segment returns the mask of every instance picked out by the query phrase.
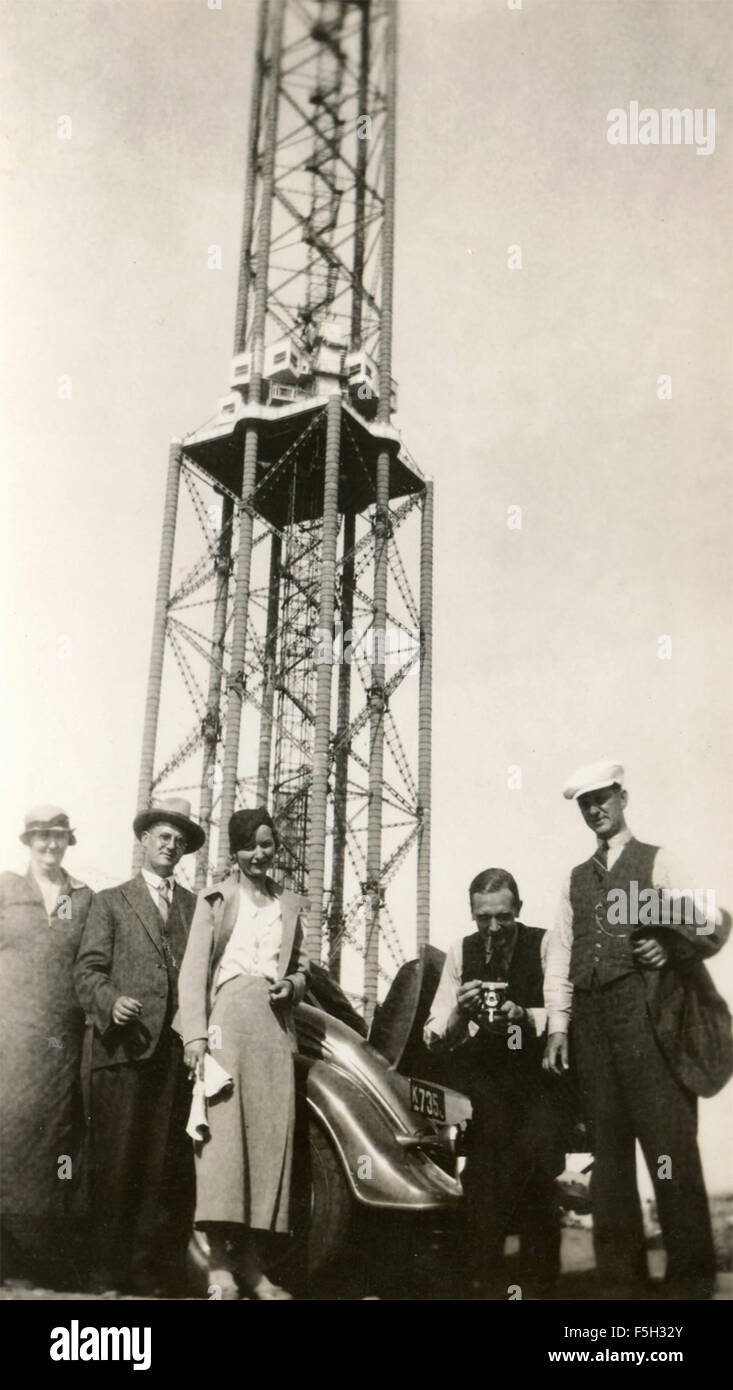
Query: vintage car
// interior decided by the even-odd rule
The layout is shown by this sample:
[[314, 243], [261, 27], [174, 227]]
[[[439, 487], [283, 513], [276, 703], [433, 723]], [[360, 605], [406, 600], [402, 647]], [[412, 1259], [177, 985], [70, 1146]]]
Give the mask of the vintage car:
[[[458, 1208], [462, 1197], [456, 1141], [470, 1120], [471, 1106], [467, 1098], [437, 1083], [429, 1055], [422, 1045], [422, 1030], [442, 967], [443, 953], [428, 945], [417, 959], [401, 968], [368, 1033], [364, 1022], [322, 967], [313, 967], [307, 996], [294, 1012], [299, 1047], [296, 1057], [297, 1108], [294, 1207], [294, 1240], [288, 1244], [286, 1257], [293, 1278], [299, 1272], [307, 1281], [337, 1262], [349, 1248], [355, 1222], [368, 1231], [369, 1217], [378, 1215], [382, 1230], [385, 1216], [452, 1213]], [[194, 1231], [189, 1252], [193, 1282], [202, 1293], [208, 1254], [205, 1236]], [[274, 1250], [267, 1267], [281, 1270], [280, 1251]]]

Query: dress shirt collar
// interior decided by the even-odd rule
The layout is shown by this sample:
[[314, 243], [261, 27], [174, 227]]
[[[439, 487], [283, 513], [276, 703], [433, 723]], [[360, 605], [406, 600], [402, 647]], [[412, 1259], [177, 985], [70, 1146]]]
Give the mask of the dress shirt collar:
[[262, 914], [266, 920], [273, 920], [281, 914], [280, 899], [267, 897], [260, 903], [256, 903], [250, 895], [240, 884], [239, 890], [240, 902], [240, 911], [244, 914], [253, 918]]
[[597, 837], [597, 848], [602, 848], [607, 844], [609, 851], [609, 857], [615, 858], [619, 855], [624, 847], [633, 839], [633, 834], [626, 825], [622, 830], [607, 840]]
[[173, 876], [162, 877], [149, 870], [143, 868], [141, 871], [143, 877], [148, 886], [157, 892], [164, 882], [167, 886], [172, 894], [175, 885], [175, 880]]

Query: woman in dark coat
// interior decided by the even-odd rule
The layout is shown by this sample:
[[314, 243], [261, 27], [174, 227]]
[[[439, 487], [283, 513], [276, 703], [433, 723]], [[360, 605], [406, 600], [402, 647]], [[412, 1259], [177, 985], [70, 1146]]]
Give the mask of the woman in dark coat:
[[289, 1299], [290, 1295], [270, 1282], [262, 1270], [261, 1233], [288, 1233], [295, 1108], [293, 1055], [296, 1040], [290, 1011], [305, 993], [307, 962], [303, 946], [303, 899], [282, 889], [266, 874], [278, 847], [273, 822], [265, 809], [235, 812], [229, 823], [230, 846], [240, 873], [200, 894], [179, 976], [180, 1025], [184, 1043], [184, 1058], [192, 1073], [205, 1080], [210, 1058], [232, 1081], [207, 1103], [208, 1136], [196, 1145], [196, 1225], [206, 1232], [210, 1249], [209, 1284], [218, 1287], [226, 1300], [240, 1297], [235, 1275], [239, 1271], [250, 1296], [262, 1300]]
[[60, 867], [68, 847], [76, 843], [67, 814], [55, 806], [39, 806], [28, 813], [21, 840], [30, 847], [30, 864], [25, 876], [9, 872], [0, 875], [0, 1193], [5, 1271], [47, 1280], [55, 1287], [78, 1286], [79, 1183], [83, 1121], [80, 1080], [80, 1059], [85, 1017], [74, 992], [72, 971], [82, 929], [92, 898], [91, 890]]

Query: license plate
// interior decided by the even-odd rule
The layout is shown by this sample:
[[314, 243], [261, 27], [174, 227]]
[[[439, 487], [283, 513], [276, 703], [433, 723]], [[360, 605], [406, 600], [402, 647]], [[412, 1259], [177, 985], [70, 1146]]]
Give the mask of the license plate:
[[445, 1122], [445, 1094], [443, 1090], [419, 1081], [410, 1079], [410, 1095], [411, 1107], [413, 1111], [435, 1121]]

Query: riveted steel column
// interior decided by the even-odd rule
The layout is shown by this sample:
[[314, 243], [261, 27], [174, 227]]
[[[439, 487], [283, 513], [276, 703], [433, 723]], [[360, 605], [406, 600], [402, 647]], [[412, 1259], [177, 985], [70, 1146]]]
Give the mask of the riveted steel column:
[[251, 259], [257, 171], [257, 155], [259, 139], [261, 104], [266, 59], [265, 54], [268, 14], [268, 0], [260, 0], [257, 27], [250, 108], [247, 167], [244, 201], [234, 342], [234, 354], [245, 351], [247, 326], [247, 309], [251, 278]]
[[338, 679], [336, 746], [334, 761], [334, 799], [331, 887], [329, 910], [329, 972], [334, 979], [340, 979], [347, 816], [349, 753], [347, 734], [350, 720], [351, 662], [345, 659], [353, 622], [355, 566], [355, 513], [345, 514], [344, 521], [341, 599], [342, 648]]
[[420, 659], [419, 676], [417, 808], [419, 821], [417, 856], [417, 951], [429, 943], [430, 917], [431, 782], [432, 678], [433, 604], [433, 483], [428, 481], [425, 490], [421, 518], [420, 567]]
[[[369, 141], [365, 138], [359, 138], [357, 133], [354, 229], [352, 276], [351, 325], [350, 333], [351, 348], [355, 350], [361, 347], [363, 278], [366, 234], [365, 217], [366, 185], [366, 172]], [[357, 100], [359, 117], [370, 115], [367, 111], [370, 55], [370, 9], [369, 0], [361, 6], [359, 72]]]
[[221, 519], [215, 564], [216, 577], [206, 712], [203, 720], [204, 751], [199, 806], [199, 821], [206, 834], [205, 842], [197, 854], [195, 880], [196, 891], [206, 886], [209, 866], [209, 849], [211, 834], [211, 816], [217, 777], [216, 755], [219, 736], [220, 707], [230, 570], [231, 562], [233, 501], [226, 493], [222, 499]]
[[[370, 738], [366, 881], [365, 890], [368, 905], [364, 981], [364, 1000], [367, 1019], [371, 1019], [377, 1000], [379, 957], [379, 927], [381, 892], [382, 805], [385, 697], [385, 638], [388, 570], [390, 470], [390, 450], [385, 445], [378, 454], [376, 480], [376, 502], [374, 518], [374, 582], [373, 625], [374, 655], [368, 701], [370, 714]], [[380, 392], [377, 415], [378, 422], [388, 424], [390, 419], [392, 359], [392, 315], [394, 268], [394, 215], [396, 115], [397, 14], [395, 0], [387, 0], [384, 168], [384, 194], [381, 263], [382, 298], [380, 307], [379, 372]]]
[[[256, 484], [259, 435], [257, 423], [253, 421], [246, 425], [243, 473], [239, 517], [240, 529], [234, 609], [231, 664], [228, 686], [224, 748], [218, 863], [219, 871], [225, 871], [229, 862], [228, 821], [235, 808], [242, 707], [245, 689], [245, 659], [254, 521], [254, 511], [251, 500]], [[268, 104], [266, 118], [257, 255], [252, 345], [253, 359], [250, 393], [250, 400], [259, 404], [262, 388], [269, 263], [277, 133], [277, 121], [284, 6], [284, 0], [275, 0], [272, 11]]]
[[378, 405], [377, 420], [388, 424], [391, 414], [392, 334], [393, 326], [394, 248], [396, 125], [397, 31], [397, 17], [396, 0], [386, 0], [387, 16], [385, 90], [386, 107], [384, 145], [384, 195], [381, 258], [381, 272], [382, 290], [380, 310], [379, 357], [380, 397]]
[[[137, 798], [137, 811], [148, 807], [151, 798], [166, 636], [167, 612], [169, 602], [182, 458], [181, 441], [177, 440], [170, 444], [153, 624], [153, 628]], [[133, 871], [138, 870], [142, 857], [141, 848], [136, 840], [133, 855]]]
[[271, 538], [270, 563], [263, 677], [263, 689], [259, 741], [257, 785], [257, 805], [267, 805], [269, 792], [276, 666], [280, 586], [280, 571], [282, 544], [280, 536], [273, 532]]
[[242, 492], [243, 501], [239, 506], [239, 543], [237, 559], [237, 576], [235, 589], [231, 663], [227, 684], [227, 692], [217, 870], [224, 872], [229, 864], [228, 823], [235, 808], [242, 707], [245, 691], [245, 660], [254, 520], [254, 512], [250, 499], [255, 486], [258, 449], [258, 431], [254, 425], [246, 429]]
[[310, 902], [307, 932], [307, 949], [311, 960], [320, 961], [323, 909], [328, 788], [335, 594], [335, 579], [338, 527], [338, 494], [342, 405], [340, 396], [333, 395], [328, 401], [324, 480], [318, 639], [313, 759], [310, 805], [310, 832], [308, 844], [308, 895]]
[[386, 706], [385, 683], [385, 659], [389, 528], [389, 451], [379, 453], [377, 467], [377, 502], [373, 524], [375, 546], [372, 635], [374, 644], [370, 687], [368, 695], [370, 734], [368, 793], [367, 852], [365, 895], [367, 902], [367, 928], [364, 981], [364, 997], [367, 1020], [371, 1018], [377, 999], [380, 903], [381, 893], [382, 792], [383, 784], [384, 720]]

